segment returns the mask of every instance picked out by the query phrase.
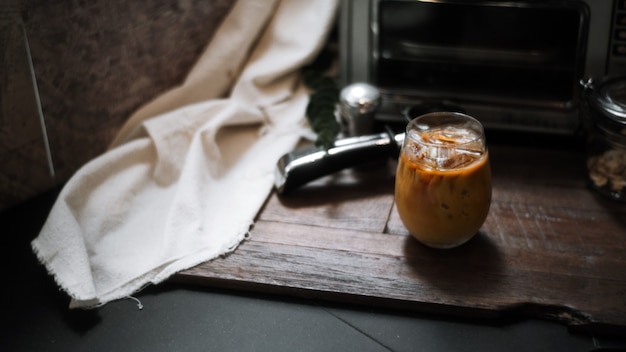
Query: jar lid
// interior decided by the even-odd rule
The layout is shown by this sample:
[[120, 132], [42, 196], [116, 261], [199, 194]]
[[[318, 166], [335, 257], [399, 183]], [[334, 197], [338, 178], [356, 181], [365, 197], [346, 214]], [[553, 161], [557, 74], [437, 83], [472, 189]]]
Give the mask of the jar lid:
[[593, 82], [590, 88], [592, 93], [590, 103], [595, 104], [600, 111], [608, 118], [622, 125], [626, 125], [626, 76], [622, 76], [618, 77], [614, 77], [606, 78], [597, 83]]

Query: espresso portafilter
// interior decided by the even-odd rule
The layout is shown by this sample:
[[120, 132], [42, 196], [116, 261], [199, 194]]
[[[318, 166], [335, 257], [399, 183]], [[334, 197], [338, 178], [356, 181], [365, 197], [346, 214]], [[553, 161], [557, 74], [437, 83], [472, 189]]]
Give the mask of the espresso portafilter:
[[315, 147], [309, 147], [296, 150], [286, 154], [279, 159], [275, 172], [275, 188], [279, 194], [285, 194], [307, 183], [324, 176], [349, 168], [388, 158], [397, 158], [404, 139], [404, 133], [395, 134], [389, 129], [384, 132], [373, 134], [374, 126], [374, 116], [380, 104], [380, 92], [374, 87], [365, 83], [356, 83], [345, 87], [341, 92], [338, 112], [344, 138], [337, 139], [331, 148]]

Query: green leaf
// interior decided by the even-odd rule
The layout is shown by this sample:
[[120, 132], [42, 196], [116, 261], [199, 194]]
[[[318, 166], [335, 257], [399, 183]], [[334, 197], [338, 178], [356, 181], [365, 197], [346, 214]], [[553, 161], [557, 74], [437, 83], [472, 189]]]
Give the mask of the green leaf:
[[330, 105], [334, 106], [339, 100], [339, 92], [333, 89], [328, 89], [324, 90], [320, 90], [316, 91], [311, 95], [310, 100], [313, 104], [326, 105]]
[[312, 91], [309, 102], [306, 108], [306, 116], [313, 130], [317, 135], [316, 145], [321, 146], [327, 149], [332, 147], [340, 130], [340, 126], [335, 117], [335, 107], [339, 100], [339, 90], [335, 82], [332, 78], [324, 76], [320, 72], [307, 67], [303, 72], [303, 79], [306, 86]]
[[334, 80], [329, 77], [324, 76], [320, 76], [318, 77], [312, 77], [310, 82], [309, 83], [308, 87], [313, 90], [317, 92], [332, 91], [336, 90], [336, 84]]

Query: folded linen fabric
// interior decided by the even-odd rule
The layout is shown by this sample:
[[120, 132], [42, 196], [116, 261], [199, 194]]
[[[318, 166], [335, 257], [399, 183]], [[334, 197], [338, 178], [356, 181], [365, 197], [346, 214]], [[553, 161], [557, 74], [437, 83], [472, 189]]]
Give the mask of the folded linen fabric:
[[70, 308], [91, 308], [128, 296], [147, 285], [161, 282], [177, 272], [233, 251], [247, 235], [255, 217], [272, 188], [275, 163], [281, 155], [293, 149], [302, 136], [311, 132], [303, 117], [309, 95], [299, 76], [299, 69], [314, 58], [324, 43], [337, 10], [337, 0], [276, 0], [268, 1], [238, 0], [182, 85], [167, 92], [137, 111], [120, 130], [109, 151], [86, 164], [69, 180], [59, 195], [39, 235], [32, 243], [33, 250], [60, 286], [71, 298]]

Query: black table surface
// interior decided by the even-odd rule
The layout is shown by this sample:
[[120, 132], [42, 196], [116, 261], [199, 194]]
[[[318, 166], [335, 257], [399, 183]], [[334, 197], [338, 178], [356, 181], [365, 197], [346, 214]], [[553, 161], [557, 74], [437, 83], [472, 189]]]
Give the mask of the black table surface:
[[142, 307], [133, 299], [120, 300], [92, 310], [73, 310], [68, 308], [69, 297], [55, 285], [54, 280], [37, 261], [30, 247], [30, 241], [37, 236], [59, 191], [53, 190], [0, 213], [0, 232], [5, 243], [2, 247], [3, 307], [0, 351], [509, 351], [601, 351], [626, 350], [626, 337], [575, 334], [556, 322], [521, 318], [508, 318], [504, 320], [486, 320], [466, 319], [315, 301], [295, 298], [190, 286], [171, 282], [149, 287], [135, 295]]

